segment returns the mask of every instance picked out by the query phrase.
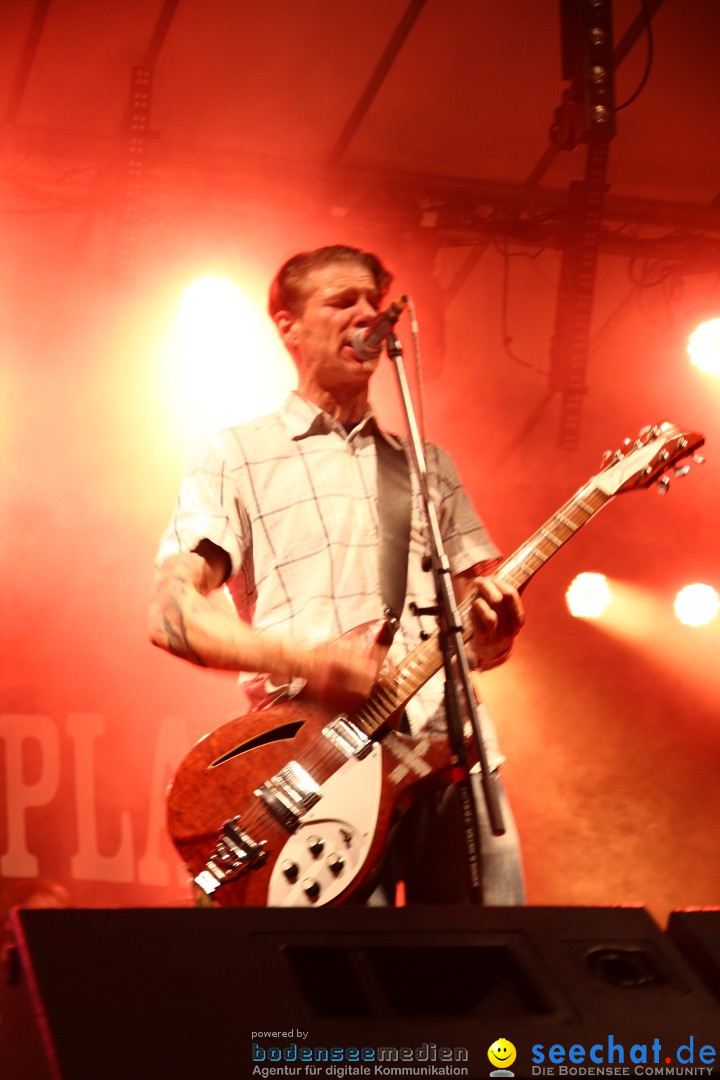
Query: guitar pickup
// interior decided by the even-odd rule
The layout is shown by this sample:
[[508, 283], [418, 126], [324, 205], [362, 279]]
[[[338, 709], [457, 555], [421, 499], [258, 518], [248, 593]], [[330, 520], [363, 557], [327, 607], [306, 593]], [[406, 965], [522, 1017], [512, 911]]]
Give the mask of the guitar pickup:
[[257, 842], [237, 827], [241, 818], [237, 817], [225, 822], [212, 855], [206, 864], [206, 868], [194, 878], [194, 883], [208, 896], [212, 896], [219, 886], [236, 879], [254, 864], [264, 861], [266, 854], [264, 850], [265, 841]]
[[341, 715], [322, 729], [322, 733], [334, 747], [342, 753], [348, 759], [355, 757], [359, 759], [366, 757], [373, 747], [371, 740], [363, 731], [349, 721], [345, 715]]
[[304, 814], [321, 799], [320, 788], [306, 770], [295, 761], [291, 761], [270, 780], [261, 785], [254, 793], [265, 802], [268, 808], [282, 825], [289, 831], [293, 831]]

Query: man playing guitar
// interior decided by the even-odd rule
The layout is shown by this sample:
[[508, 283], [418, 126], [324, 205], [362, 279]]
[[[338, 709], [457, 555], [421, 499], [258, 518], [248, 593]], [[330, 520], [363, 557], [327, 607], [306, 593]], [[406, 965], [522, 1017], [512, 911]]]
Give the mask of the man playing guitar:
[[[392, 278], [375, 255], [337, 245], [296, 256], [282, 266], [270, 288], [270, 313], [298, 369], [298, 386], [279, 413], [219, 433], [204, 444], [182, 481], [176, 510], [160, 544], [150, 611], [151, 642], [197, 665], [239, 672], [254, 709], [299, 693], [335, 709], [352, 711], [366, 701], [378, 679], [385, 652], [379, 645], [363, 644], [349, 632], [359, 624], [383, 618], [378, 569], [377, 441], [382, 439], [400, 454], [402, 442], [379, 428], [369, 403], [369, 386], [380, 359], [357, 350], [358, 333], [374, 324]], [[470, 611], [473, 633], [468, 649], [472, 664], [481, 669], [505, 661], [525, 618], [520, 598], [514, 586], [491, 575], [499, 555], [461, 485], [452, 461], [440, 447], [427, 447], [428, 477], [458, 602], [473, 595]], [[392, 901], [396, 882], [402, 879], [408, 902], [466, 902], [468, 894], [464, 847], [452, 788], [443, 787], [414, 804], [391, 834], [379, 886], [370, 902]], [[435, 626], [431, 617], [411, 613], [411, 604], [427, 609], [435, 603], [433, 578], [426, 570], [427, 543], [419, 493], [413, 490], [405, 606], [389, 657], [404, 656]], [[481, 821], [484, 903], [522, 904], [524, 896], [516, 833], [506, 802], [502, 803], [506, 834], [494, 837], [484, 823], [483, 799], [477, 798]], [[411, 733], [443, 730], [442, 675], [424, 684], [407, 704], [404, 722]], [[483, 717], [488, 765], [495, 772], [502, 761], [489, 717]], [[227, 585], [235, 607], [218, 602], [218, 590]]]

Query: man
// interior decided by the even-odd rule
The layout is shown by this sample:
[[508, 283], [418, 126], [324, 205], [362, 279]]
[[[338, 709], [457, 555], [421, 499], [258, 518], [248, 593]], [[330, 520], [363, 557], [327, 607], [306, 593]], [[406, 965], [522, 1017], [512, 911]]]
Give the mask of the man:
[[[379, 430], [369, 405], [369, 385], [379, 359], [362, 359], [352, 346], [353, 335], [372, 324], [393, 279], [376, 256], [352, 248], [335, 245], [297, 256], [284, 263], [270, 289], [270, 313], [297, 367], [299, 385], [280, 413], [220, 433], [206, 444], [182, 481], [176, 512], [161, 542], [150, 614], [150, 640], [174, 654], [204, 666], [241, 672], [254, 708], [299, 690], [344, 710], [355, 708], [369, 695], [379, 673], [378, 655], [337, 637], [358, 624], [384, 615], [378, 575], [377, 441], [382, 438], [399, 454], [399, 441]], [[494, 565], [499, 555], [471, 507], [448, 456], [436, 447], [428, 448], [428, 477], [459, 601], [475, 588], [473, 659], [482, 668], [505, 660], [524, 619], [520, 597], [512, 587], [476, 570]], [[462, 838], [449, 840], [447, 821], [458, 814], [452, 794], [424, 802], [402, 822], [384, 882], [391, 893], [395, 877], [409, 883], [407, 899], [427, 902], [466, 899]], [[390, 656], [405, 656], [434, 622], [410, 613], [410, 602], [426, 608], [434, 603], [434, 582], [422, 566], [427, 547], [422, 507], [414, 491], [406, 604]], [[493, 838], [483, 826], [483, 856], [486, 899], [499, 904], [522, 901], [522, 882], [512, 820], [505, 838]], [[442, 726], [442, 685], [436, 678], [422, 688], [406, 707], [411, 731]], [[430, 837], [440, 828], [448, 871], [434, 861], [431, 883], [420, 837]], [[496, 769], [501, 760], [491, 729], [486, 738], [490, 767]], [[226, 583], [236, 608], [217, 602], [217, 591]]]

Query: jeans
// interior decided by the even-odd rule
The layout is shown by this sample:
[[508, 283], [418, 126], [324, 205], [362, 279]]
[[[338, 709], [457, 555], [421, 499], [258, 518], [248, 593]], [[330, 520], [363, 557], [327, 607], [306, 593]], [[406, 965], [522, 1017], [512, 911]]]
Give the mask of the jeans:
[[[417, 800], [392, 828], [382, 866], [379, 883], [365, 903], [369, 906], [394, 905], [398, 882], [403, 882], [406, 904], [468, 904], [472, 901], [467, 872], [467, 857], [459, 797], [454, 787], [450, 786]], [[493, 906], [512, 906], [525, 904], [525, 889], [519, 840], [512, 812], [498, 772], [494, 776], [505, 832], [502, 836], [494, 836], [488, 824], [486, 807], [479, 776], [473, 773], [472, 778], [480, 828], [482, 887], [482, 904]]]

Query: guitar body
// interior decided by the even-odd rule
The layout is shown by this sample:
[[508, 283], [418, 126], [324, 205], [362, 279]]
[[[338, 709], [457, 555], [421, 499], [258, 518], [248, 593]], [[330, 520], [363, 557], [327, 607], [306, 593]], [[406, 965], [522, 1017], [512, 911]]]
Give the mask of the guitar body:
[[[169, 789], [167, 809], [169, 833], [194, 879], [205, 870], [224, 822], [239, 819], [237, 827], [253, 844], [262, 845], [257, 859], [219, 887], [213, 899], [225, 906], [315, 906], [363, 899], [375, 886], [377, 866], [393, 819], [421, 790], [441, 782], [451, 760], [445, 738], [413, 737], [388, 728], [378, 735], [363, 758], [347, 757], [330, 743], [322, 730], [339, 715], [327, 707], [298, 698], [229, 722], [202, 739], [183, 760]], [[255, 792], [292, 762], [299, 764], [319, 785], [319, 799], [288, 824]]]

